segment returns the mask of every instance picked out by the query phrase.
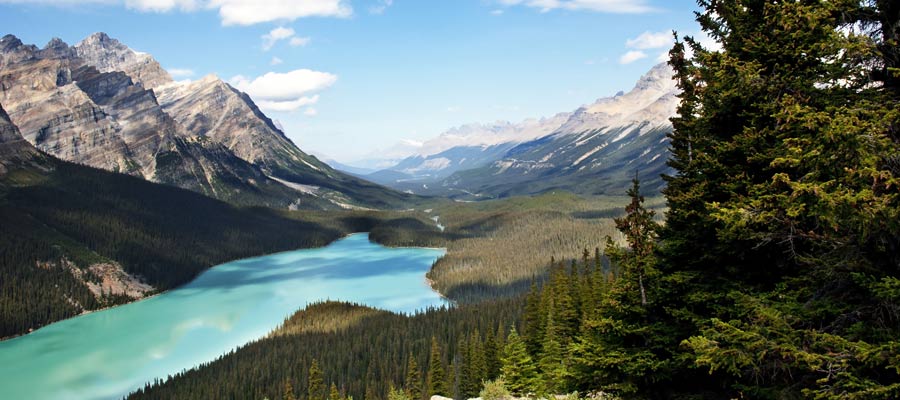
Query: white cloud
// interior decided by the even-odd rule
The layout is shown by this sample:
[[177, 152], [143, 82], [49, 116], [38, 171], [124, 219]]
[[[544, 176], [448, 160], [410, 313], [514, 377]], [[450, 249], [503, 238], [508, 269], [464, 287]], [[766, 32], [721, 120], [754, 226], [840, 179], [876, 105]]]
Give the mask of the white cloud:
[[112, 5], [122, 5], [128, 8], [142, 12], [167, 12], [175, 10], [187, 12], [205, 9], [217, 11], [223, 25], [250, 25], [268, 22], [287, 22], [306, 17], [332, 17], [345, 18], [354, 14], [348, 0], [0, 0], [0, 4], [37, 4], [57, 6], [71, 6], [89, 4]]
[[283, 60], [278, 57], [273, 57], [270, 62], [270, 65], [275, 66], [275, 65], [279, 65], [283, 63]]
[[256, 102], [259, 107], [267, 111], [290, 112], [295, 111], [305, 106], [316, 104], [320, 98], [317, 94], [313, 96], [305, 96], [295, 100], [287, 101], [269, 101], [261, 100]]
[[504, 10], [500, 9], [495, 9], [490, 12], [491, 15], [498, 16], [504, 14]]
[[642, 51], [633, 50], [627, 52], [620, 57], [619, 63], [624, 65], [632, 63], [636, 61], [647, 57], [647, 54]]
[[343, 0], [208, 0], [207, 8], [218, 9], [221, 20], [223, 25], [251, 25], [259, 23], [278, 21], [293, 21], [299, 18], [310, 17], [348, 17], [352, 15], [352, 8]]
[[290, 45], [294, 47], [303, 46], [307, 45], [311, 40], [311, 38], [307, 37], [292, 37], [289, 42]]
[[656, 49], [666, 47], [671, 47], [674, 41], [672, 34], [666, 31], [658, 32], [652, 32], [646, 31], [635, 38], [626, 40], [626, 47], [631, 48], [644, 50], [649, 49]]
[[201, 5], [199, 0], [125, 0], [126, 7], [146, 12], [167, 12], [176, 9], [184, 11], [192, 11], [197, 9]]
[[459, 106], [453, 105], [455, 106], [450, 106], [446, 108], [446, 111], [450, 113], [455, 113], [461, 111], [461, 107]]
[[369, 8], [369, 12], [373, 14], [383, 14], [385, 10], [393, 4], [393, 0], [378, 0], [377, 4]]
[[648, 0], [499, 0], [499, 3], [508, 6], [512, 6], [521, 5], [534, 8], [538, 8], [542, 12], [547, 12], [558, 9], [577, 11], [582, 11], [580, 10], [610, 13], [628, 13], [632, 14], [645, 13], [656, 11], [656, 9], [647, 4]]
[[312, 117], [312, 116], [316, 116], [318, 113], [317, 109], [310, 107], [303, 112], [304, 115]]
[[189, 78], [195, 75], [195, 73], [193, 70], [184, 68], [172, 68], [167, 70], [172, 77], [176, 79], [183, 78]]
[[262, 47], [264, 51], [268, 51], [279, 41], [287, 39], [292, 37], [295, 35], [295, 31], [292, 28], [279, 27], [272, 29], [269, 33], [262, 35], [263, 44]]
[[649, 56], [643, 50], [666, 48], [668, 49], [658, 54], [653, 60], [657, 63], [666, 62], [668, 59], [668, 50], [674, 43], [674, 39], [671, 33], [667, 31], [655, 32], [645, 31], [636, 37], [626, 40], [625, 47], [633, 50], [629, 50], [619, 58], [619, 63], [624, 65], [629, 64]]
[[304, 106], [314, 104], [318, 101], [319, 95], [309, 95], [332, 86], [337, 80], [337, 76], [326, 72], [315, 71], [307, 69], [299, 69], [284, 73], [270, 72], [252, 79], [239, 75], [232, 78], [229, 82], [238, 89], [249, 94], [261, 108], [273, 111], [294, 111]]

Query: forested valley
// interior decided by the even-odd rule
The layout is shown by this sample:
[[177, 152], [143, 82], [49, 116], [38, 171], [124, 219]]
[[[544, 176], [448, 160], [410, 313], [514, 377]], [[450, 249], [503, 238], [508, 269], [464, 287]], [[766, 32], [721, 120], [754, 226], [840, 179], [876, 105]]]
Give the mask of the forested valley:
[[536, 273], [519, 286], [533, 286], [526, 298], [491, 300], [406, 317], [375, 312], [331, 335], [306, 331], [263, 339], [206, 366], [154, 384], [132, 396], [138, 398], [229, 397], [419, 399], [435, 394], [465, 397], [487, 390], [517, 394], [603, 393], [620, 398], [900, 399], [900, 84], [900, 4], [893, 1], [700, 1], [699, 24], [722, 48], [705, 48], [691, 37], [679, 38], [669, 57], [682, 93], [671, 141], [671, 176], [666, 176], [664, 222], [647, 206], [636, 178], [625, 205], [625, 214], [613, 222], [621, 234], [581, 250], [584, 255], [546, 254], [541, 266], [553, 255], [549, 276]]
[[0, 232], [0, 264], [8, 267], [0, 269], [0, 337], [15, 336], [49, 323], [88, 311], [135, 300], [122, 294], [103, 293], [99, 296], [89, 291], [83, 280], [100, 280], [88, 272], [88, 267], [100, 263], [119, 263], [126, 272], [162, 291], [186, 283], [211, 266], [235, 259], [300, 248], [321, 247], [349, 233], [371, 231], [379, 242], [390, 245], [424, 243], [438, 231], [425, 217], [414, 213], [383, 211], [379, 212], [281, 211], [265, 208], [242, 208], [175, 187], [150, 183], [140, 179], [73, 164], [48, 157], [44, 169], [30, 167], [11, 171], [0, 180], [0, 214], [4, 227]]

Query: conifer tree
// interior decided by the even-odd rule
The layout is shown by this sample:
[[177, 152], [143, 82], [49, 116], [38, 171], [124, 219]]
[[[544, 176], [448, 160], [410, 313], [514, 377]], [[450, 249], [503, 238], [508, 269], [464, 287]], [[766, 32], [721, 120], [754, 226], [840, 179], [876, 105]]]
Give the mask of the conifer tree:
[[427, 381], [427, 390], [425, 395], [428, 397], [435, 395], [447, 396], [449, 394], [447, 387], [446, 377], [443, 366], [443, 362], [441, 354], [441, 350], [436, 338], [432, 337], [429, 366]]
[[333, 381], [330, 387], [329, 400], [340, 400], [342, 399], [337, 387], [335, 383]]
[[543, 389], [552, 394], [559, 393], [566, 393], [568, 388], [567, 383], [567, 366], [565, 363], [565, 355], [562, 341], [557, 332], [552, 311], [551, 311], [547, 318], [547, 326], [545, 330], [546, 333], [543, 339], [543, 346], [539, 362], [541, 374], [543, 378]]
[[542, 294], [538, 287], [537, 283], [533, 277], [532, 280], [530, 290], [526, 298], [526, 303], [523, 318], [523, 336], [530, 354], [535, 355], [539, 354], [541, 349], [541, 341], [544, 335], [546, 311], [543, 309], [541, 299]]
[[500, 374], [501, 361], [500, 360], [500, 350], [497, 342], [495, 339], [495, 334], [489, 329], [486, 334], [483, 348], [485, 368], [484, 380], [495, 380]]
[[289, 378], [284, 380], [283, 399], [284, 400], [295, 400], [295, 397], [293, 387], [290, 379]]
[[313, 359], [308, 374], [308, 391], [307, 400], [324, 400], [326, 397], [326, 390], [323, 375], [317, 360]]
[[487, 374], [487, 368], [485, 356], [485, 347], [479, 330], [477, 328], [473, 333], [470, 338], [468, 347], [470, 356], [468, 361], [469, 367], [469, 383], [473, 390], [472, 397], [476, 397], [482, 386], [482, 382], [488, 379]]
[[501, 368], [502, 377], [508, 388], [513, 394], [522, 395], [539, 392], [541, 387], [541, 379], [539, 375], [534, 361], [528, 352], [524, 342], [513, 327], [508, 336], [502, 360], [503, 364]]
[[[654, 251], [658, 226], [653, 220], [653, 211], [644, 208], [644, 197], [640, 194], [640, 182], [635, 178], [628, 192], [631, 202], [626, 208], [626, 215], [615, 220], [617, 227], [624, 236], [630, 248], [621, 248], [608, 237], [606, 254], [616, 272], [613, 279], [597, 295], [596, 309], [592, 316], [581, 321], [578, 340], [572, 347], [575, 371], [574, 380], [579, 389], [594, 390], [600, 389], [625, 397], [640, 397], [645, 393], [660, 389], [652, 386], [668, 373], [671, 363], [668, 359], [677, 346], [673, 341], [665, 321], [661, 319], [662, 310], [656, 297], [655, 282], [658, 276]], [[560, 370], [559, 374], [566, 376], [565, 370]]]
[[682, 345], [694, 365], [709, 368], [707, 379], [695, 379], [695, 388], [728, 388], [724, 396], [839, 398], [891, 398], [900, 394], [900, 373], [888, 361], [900, 357], [892, 343], [900, 330], [895, 317], [888, 324], [874, 304], [895, 304], [900, 226], [896, 223], [900, 210], [897, 126], [900, 119], [896, 82], [900, 7], [896, 1], [869, 1], [787, 2], [771, 1], [700, 1], [699, 24], [722, 48], [712, 52], [688, 37], [670, 52], [682, 99], [671, 138], [675, 175], [666, 178], [668, 206], [661, 266], [669, 293], [669, 313], [680, 321], [672, 330], [690, 337]]
[[422, 389], [421, 372], [411, 352], [408, 357], [407, 373], [404, 385], [404, 388], [409, 396], [413, 400], [421, 400], [422, 396]]
[[294, 387], [295, 386], [291, 385], [291, 382], [290, 378], [284, 380], [284, 395], [281, 397], [285, 400], [295, 400], [294, 393]]

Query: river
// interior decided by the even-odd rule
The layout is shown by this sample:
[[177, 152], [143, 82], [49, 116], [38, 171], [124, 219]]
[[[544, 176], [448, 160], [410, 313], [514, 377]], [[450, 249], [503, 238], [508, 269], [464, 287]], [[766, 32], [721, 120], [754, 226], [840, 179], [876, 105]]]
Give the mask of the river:
[[409, 312], [446, 303], [425, 282], [424, 275], [445, 250], [418, 248], [388, 248], [369, 242], [367, 234], [354, 234], [322, 248], [298, 250], [230, 262], [211, 268], [189, 284], [148, 299], [54, 323], [24, 336], [0, 343], [0, 399], [118, 399], [149, 381], [210, 361], [236, 347], [264, 336], [295, 311], [311, 302], [330, 299], [355, 302], [396, 312]]

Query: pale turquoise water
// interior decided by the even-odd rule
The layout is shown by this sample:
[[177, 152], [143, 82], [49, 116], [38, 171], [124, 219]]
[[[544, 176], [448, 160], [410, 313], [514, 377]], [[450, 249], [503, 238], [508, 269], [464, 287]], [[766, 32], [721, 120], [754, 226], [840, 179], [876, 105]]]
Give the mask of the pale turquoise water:
[[143, 301], [58, 322], [25, 336], [0, 343], [0, 399], [118, 399], [156, 377], [160, 378], [213, 359], [233, 348], [265, 335], [293, 312], [311, 302], [325, 299], [350, 301], [399, 312], [407, 312], [444, 304], [440, 297], [425, 284], [424, 275], [434, 262], [445, 253], [442, 249], [388, 248], [368, 242], [368, 234], [357, 234], [338, 241], [325, 248], [293, 251], [227, 263], [210, 269], [186, 286]]

